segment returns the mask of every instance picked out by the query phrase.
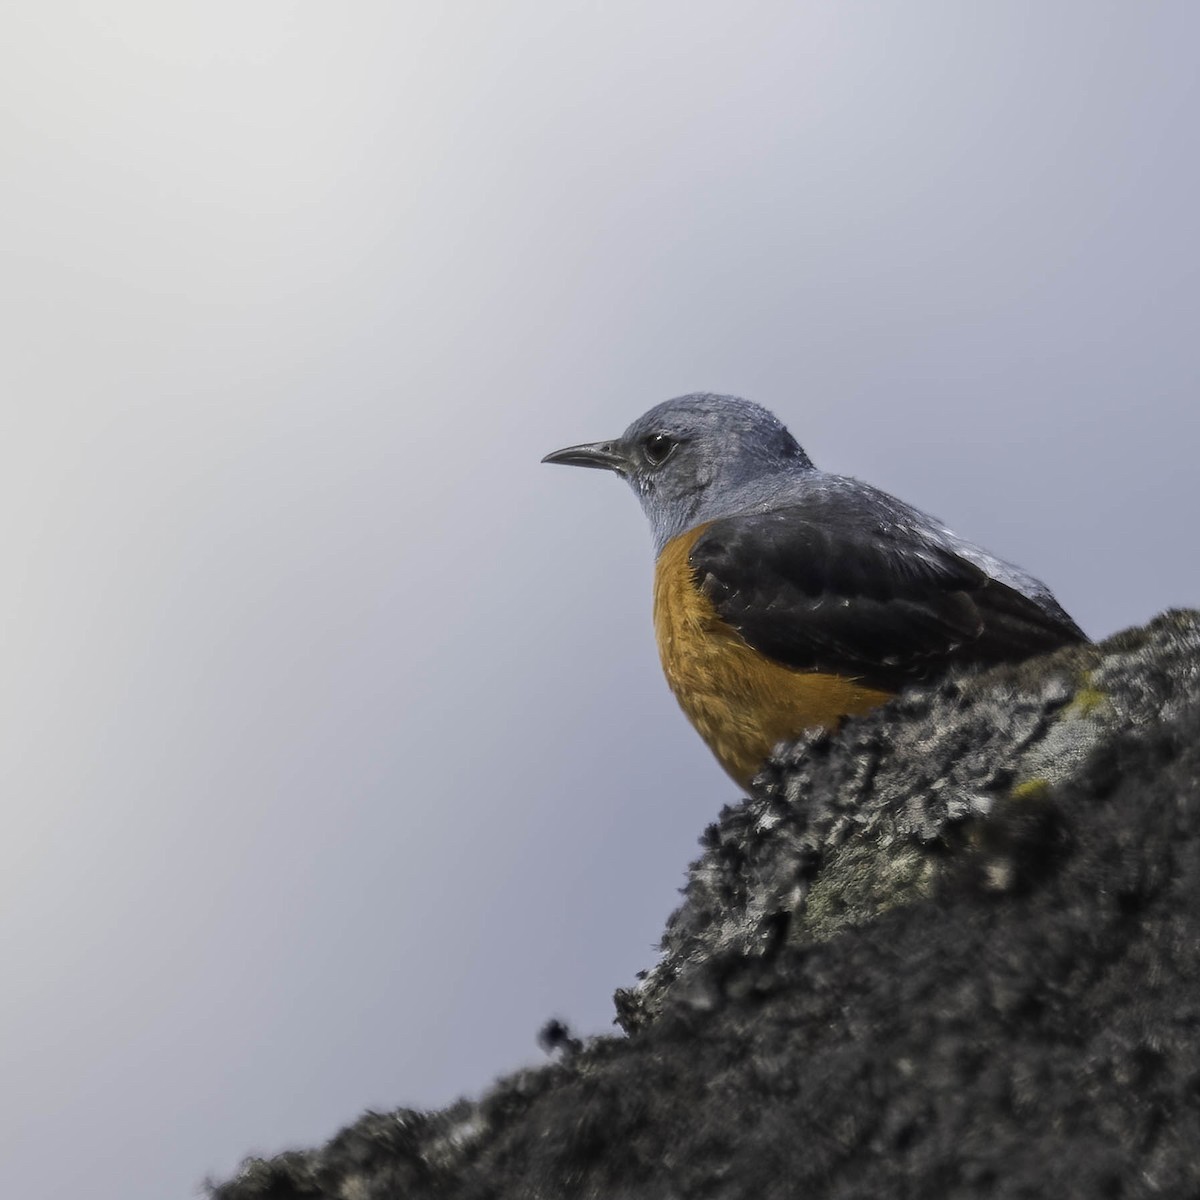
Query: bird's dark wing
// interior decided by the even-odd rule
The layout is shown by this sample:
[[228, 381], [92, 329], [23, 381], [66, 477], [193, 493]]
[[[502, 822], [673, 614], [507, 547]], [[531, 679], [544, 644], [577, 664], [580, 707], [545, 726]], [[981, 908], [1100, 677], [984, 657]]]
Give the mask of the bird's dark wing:
[[791, 668], [855, 675], [871, 685], [893, 689], [943, 672], [952, 664], [990, 664], [1024, 658], [1087, 638], [1053, 599], [1035, 600], [988, 575], [984, 570], [921, 534], [914, 526], [848, 497], [833, 495], [765, 513], [719, 519], [704, 528], [688, 556], [697, 584], [720, 616], [759, 652]]

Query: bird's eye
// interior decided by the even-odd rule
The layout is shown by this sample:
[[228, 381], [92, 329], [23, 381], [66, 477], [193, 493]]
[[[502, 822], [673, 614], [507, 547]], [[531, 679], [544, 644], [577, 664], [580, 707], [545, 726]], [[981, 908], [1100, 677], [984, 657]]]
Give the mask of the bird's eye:
[[675, 447], [677, 443], [667, 435], [662, 433], [654, 433], [645, 438], [643, 442], [643, 449], [648, 462], [654, 467], [665, 461]]

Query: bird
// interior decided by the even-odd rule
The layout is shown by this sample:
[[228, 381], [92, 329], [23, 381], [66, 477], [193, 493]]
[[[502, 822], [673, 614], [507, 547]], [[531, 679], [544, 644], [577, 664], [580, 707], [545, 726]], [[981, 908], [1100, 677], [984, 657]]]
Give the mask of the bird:
[[1089, 639], [1040, 580], [952, 533], [935, 518], [867, 483], [820, 470], [780, 420], [760, 404], [727, 394], [693, 393], [662, 402], [636, 419], [619, 438], [564, 447], [545, 456], [542, 462], [610, 470], [631, 485], [651, 526], [655, 551], [653, 617], [657, 647], [667, 682], [687, 717], [731, 779], [747, 788], [777, 745], [816, 729], [837, 729], [846, 718], [871, 711], [908, 686], [941, 678], [953, 668], [1017, 661]]

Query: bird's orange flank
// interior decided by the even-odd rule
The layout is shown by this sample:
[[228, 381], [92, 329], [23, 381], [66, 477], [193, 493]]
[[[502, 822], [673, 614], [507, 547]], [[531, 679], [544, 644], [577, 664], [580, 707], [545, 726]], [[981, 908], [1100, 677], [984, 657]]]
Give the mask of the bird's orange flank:
[[701, 525], [667, 543], [657, 560], [654, 583], [654, 620], [658, 648], [666, 678], [682, 709], [729, 775], [741, 786], [747, 786], [776, 744], [810, 729], [837, 726], [844, 717], [864, 713], [891, 698], [892, 693], [871, 688], [854, 679], [826, 673], [794, 670], [768, 659], [750, 647], [737, 631], [720, 619], [708, 598], [700, 591], [689, 561], [690, 549], [708, 525]]

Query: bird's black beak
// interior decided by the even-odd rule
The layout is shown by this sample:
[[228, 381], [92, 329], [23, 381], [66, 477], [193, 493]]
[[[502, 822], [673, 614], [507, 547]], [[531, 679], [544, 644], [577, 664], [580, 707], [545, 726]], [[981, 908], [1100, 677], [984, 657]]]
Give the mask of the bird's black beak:
[[610, 470], [623, 474], [628, 469], [629, 463], [618, 442], [604, 441], [567, 447], [550, 453], [543, 458], [542, 462]]

